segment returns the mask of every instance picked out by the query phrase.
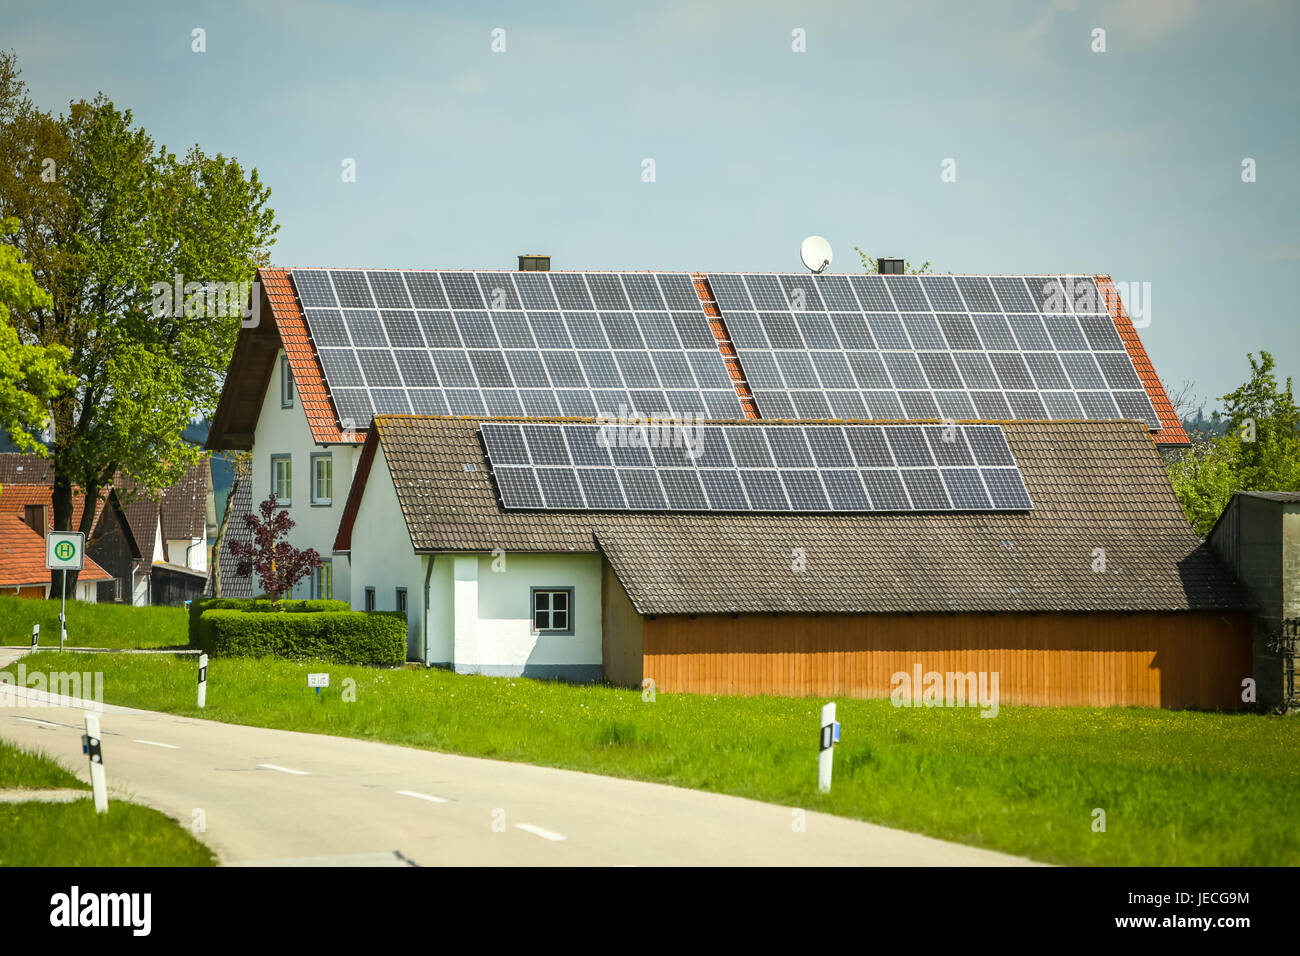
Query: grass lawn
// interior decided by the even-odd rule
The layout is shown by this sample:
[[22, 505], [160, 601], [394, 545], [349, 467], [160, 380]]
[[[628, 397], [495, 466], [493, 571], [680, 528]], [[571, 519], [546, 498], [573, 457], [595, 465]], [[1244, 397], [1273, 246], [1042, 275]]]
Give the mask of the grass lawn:
[[[27, 660], [29, 670], [103, 670], [106, 701], [229, 722], [387, 741], [403, 745], [663, 782], [839, 814], [1051, 862], [1124, 865], [1300, 865], [1300, 721], [1274, 717], [1133, 709], [1002, 707], [997, 718], [981, 718], [977, 709], [897, 709], [886, 700], [838, 700], [844, 740], [837, 746], [833, 793], [816, 792], [816, 745], [821, 699], [719, 697], [660, 694], [650, 703], [633, 690], [448, 674], [438, 670], [389, 670], [272, 660], [214, 659], [209, 668], [207, 711], [195, 709], [196, 662], [171, 656], [42, 655]], [[308, 671], [329, 671], [332, 685], [318, 698], [305, 686]], [[355, 703], [341, 699], [346, 678], [355, 680]], [[1096, 808], [1106, 811], [1105, 833], [1092, 830]]]
[[[108, 814], [97, 814], [88, 793], [87, 799], [64, 803], [39, 802], [0, 803], [0, 866], [212, 866], [216, 861], [211, 851], [171, 818], [150, 808], [111, 799]], [[56, 762], [0, 741], [0, 788], [90, 788]]]
[[[91, 604], [68, 601], [68, 646], [104, 648], [147, 648], [188, 646], [188, 610], [183, 607], [139, 607], [111, 604]], [[30, 645], [33, 624], [40, 624], [40, 646], [58, 648], [60, 600], [37, 600], [3, 596], [0, 600], [0, 645]]]

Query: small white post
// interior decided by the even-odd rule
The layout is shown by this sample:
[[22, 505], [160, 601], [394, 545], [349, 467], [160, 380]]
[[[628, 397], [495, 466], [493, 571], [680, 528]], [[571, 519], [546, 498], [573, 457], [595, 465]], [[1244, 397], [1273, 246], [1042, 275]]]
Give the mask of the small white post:
[[35, 650], [38, 648], [40, 625], [36, 623], [33, 627], [31, 648]]
[[199, 669], [197, 699], [197, 707], [204, 710], [206, 703], [206, 689], [207, 679], [208, 655], [205, 653], [200, 655], [199, 660]]
[[85, 716], [86, 733], [83, 737], [83, 749], [88, 754], [90, 763], [90, 772], [95, 808], [97, 813], [106, 813], [108, 809], [105, 772], [103, 764], [98, 716], [88, 712]]
[[830, 793], [832, 777], [833, 747], [836, 735], [836, 706], [834, 702], [824, 705], [821, 711], [820, 748], [818, 766], [818, 788], [821, 793]]
[[64, 646], [66, 639], [66, 567], [62, 571], [62, 589], [61, 602], [60, 625], [60, 652], [64, 651]]

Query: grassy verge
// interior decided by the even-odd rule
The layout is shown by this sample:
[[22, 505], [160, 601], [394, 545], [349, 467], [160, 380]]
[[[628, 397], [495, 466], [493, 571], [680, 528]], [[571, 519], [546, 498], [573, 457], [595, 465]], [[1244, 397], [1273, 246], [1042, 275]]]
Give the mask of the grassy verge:
[[[975, 709], [896, 709], [887, 701], [840, 700], [837, 710], [845, 735], [837, 747], [834, 790], [829, 796], [816, 793], [816, 744], [820, 699], [716, 697], [660, 694], [649, 703], [636, 691], [532, 681], [459, 676], [435, 670], [378, 670], [330, 664], [218, 658], [210, 663], [206, 712], [195, 708], [196, 663], [179, 658], [41, 654], [27, 659], [29, 670], [103, 670], [106, 701], [229, 722], [387, 741], [401, 745], [561, 767], [722, 792], [849, 816], [1056, 863], [1126, 865], [1300, 865], [1300, 804], [1292, 798], [1300, 779], [1300, 721], [1257, 716], [1164, 711], [1153, 709], [1003, 708], [994, 719], [981, 719]], [[329, 671], [332, 686], [318, 697], [305, 686], [308, 671]], [[1105, 832], [1094, 832], [1095, 808], [1105, 810]], [[354, 703], [343, 700], [349, 679], [355, 682]]]
[[[188, 613], [184, 607], [140, 607], [112, 604], [93, 604], [68, 601], [68, 646], [129, 649], [186, 646], [188, 642]], [[0, 600], [0, 645], [30, 645], [33, 624], [40, 624], [40, 647], [58, 647], [60, 600], [35, 600], [4, 596]]]
[[[211, 866], [216, 862], [212, 852], [172, 819], [153, 809], [112, 799], [107, 815], [96, 814], [90, 797], [68, 803], [32, 802], [0, 804], [0, 866]], [[0, 741], [0, 788], [63, 788], [88, 790], [88, 786], [53, 760]]]

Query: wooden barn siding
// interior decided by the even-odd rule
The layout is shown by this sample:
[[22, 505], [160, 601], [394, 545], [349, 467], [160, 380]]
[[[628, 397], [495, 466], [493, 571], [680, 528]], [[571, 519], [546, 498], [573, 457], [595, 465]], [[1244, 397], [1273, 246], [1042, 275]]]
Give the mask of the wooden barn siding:
[[1251, 625], [1249, 616], [1241, 613], [1192, 612], [1182, 613], [879, 615], [657, 617], [644, 619], [644, 673], [664, 692], [888, 697], [893, 674], [921, 664], [923, 672], [998, 672], [1000, 702], [1005, 704], [1190, 707], [1240, 709], [1242, 679], [1251, 675]]

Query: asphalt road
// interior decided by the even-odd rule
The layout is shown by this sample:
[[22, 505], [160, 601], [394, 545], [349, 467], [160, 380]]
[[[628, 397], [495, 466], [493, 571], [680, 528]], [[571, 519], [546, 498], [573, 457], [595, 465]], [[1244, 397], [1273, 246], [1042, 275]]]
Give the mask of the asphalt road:
[[[205, 829], [199, 834], [227, 865], [809, 865], [1023, 865], [1030, 861], [851, 820], [728, 796], [576, 772], [432, 752], [352, 739], [242, 726], [106, 705], [100, 716], [104, 759], [111, 800], [125, 797], [158, 808], [189, 826], [201, 816]], [[0, 735], [9, 742], [43, 750], [88, 781], [87, 761], [81, 750], [84, 712], [74, 707], [0, 706]]]

